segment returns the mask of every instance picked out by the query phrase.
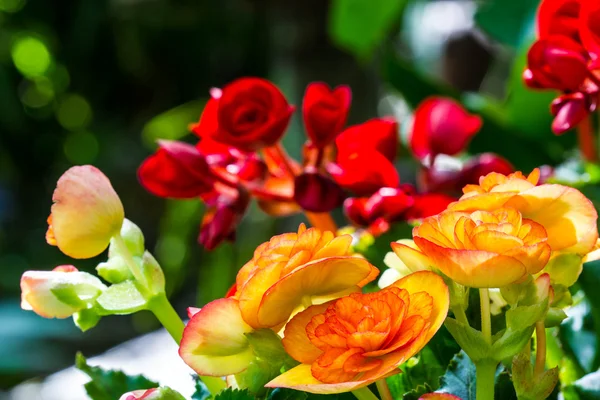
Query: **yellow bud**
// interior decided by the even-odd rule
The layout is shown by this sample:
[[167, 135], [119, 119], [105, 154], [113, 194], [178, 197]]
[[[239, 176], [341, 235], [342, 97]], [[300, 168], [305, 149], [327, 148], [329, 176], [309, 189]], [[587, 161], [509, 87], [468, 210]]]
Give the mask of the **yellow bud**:
[[48, 220], [49, 226], [46, 237], [49, 244], [58, 246], [61, 251], [67, 255], [77, 259], [90, 258], [99, 254], [107, 248], [112, 237], [119, 233], [124, 219], [124, 212], [122, 204], [107, 177], [98, 169], [89, 165], [72, 167], [63, 174], [58, 181], [53, 196], [53, 203], [50, 216]]

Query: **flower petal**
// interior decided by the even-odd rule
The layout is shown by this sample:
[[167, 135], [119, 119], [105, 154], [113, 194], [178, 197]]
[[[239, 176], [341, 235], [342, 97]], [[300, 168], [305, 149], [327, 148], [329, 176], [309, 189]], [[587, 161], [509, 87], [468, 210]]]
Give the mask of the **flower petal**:
[[[430, 270], [432, 265], [431, 260], [423, 253], [422, 253], [413, 240], [407, 239], [406, 239], [391, 243], [392, 250], [400, 260], [410, 271], [414, 272], [422, 270]], [[388, 264], [389, 267], [397, 269], [394, 264]]]
[[254, 355], [244, 334], [254, 330], [243, 319], [239, 308], [238, 301], [232, 298], [224, 298], [213, 301], [194, 314], [184, 330], [183, 337], [180, 345], [179, 354], [186, 363], [200, 375], [217, 376], [223, 376], [238, 373], [246, 369], [250, 363], [254, 359]]

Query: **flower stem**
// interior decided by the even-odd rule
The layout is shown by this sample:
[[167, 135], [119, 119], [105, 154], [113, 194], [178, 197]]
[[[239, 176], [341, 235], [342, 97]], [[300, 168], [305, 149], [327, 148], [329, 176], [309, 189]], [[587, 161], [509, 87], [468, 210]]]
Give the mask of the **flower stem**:
[[305, 211], [305, 214], [311, 226], [319, 229], [325, 231], [330, 231], [336, 234], [337, 226], [331, 215], [328, 213], [316, 213]]
[[378, 400], [378, 398], [370, 391], [368, 387], [364, 387], [360, 388], [353, 391], [352, 392], [352, 393], [357, 399], [362, 400]]
[[476, 363], [476, 400], [494, 400], [495, 371], [497, 363], [492, 360], [483, 359]]
[[123, 259], [126, 263], [131, 272], [134, 277], [144, 288], [148, 288], [148, 283], [139, 265], [135, 261], [121, 235], [118, 232], [112, 239], [118, 253]]
[[488, 344], [492, 345], [491, 324], [490, 305], [489, 292], [487, 288], [479, 288], [480, 294], [481, 316], [481, 331], [484, 337]]
[[536, 355], [534, 371], [534, 379], [543, 373], [545, 369], [546, 357], [546, 338], [545, 325], [543, 320], [541, 321], [537, 321], [535, 326], [536, 332]]
[[586, 161], [593, 162], [598, 162], [598, 156], [595, 139], [592, 130], [591, 116], [589, 116], [582, 120], [577, 127], [579, 149], [583, 157]]
[[382, 378], [376, 382], [376, 385], [380, 396], [382, 400], [393, 400], [393, 397], [390, 390], [385, 378]]
[[456, 306], [452, 308], [452, 310], [457, 321], [468, 327], [470, 326], [469, 322], [464, 309], [462, 306]]

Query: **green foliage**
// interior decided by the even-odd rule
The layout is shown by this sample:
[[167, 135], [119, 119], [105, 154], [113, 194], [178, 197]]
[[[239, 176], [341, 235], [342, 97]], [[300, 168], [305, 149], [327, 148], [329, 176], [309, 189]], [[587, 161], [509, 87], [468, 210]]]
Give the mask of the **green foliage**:
[[596, 360], [598, 352], [598, 336], [594, 328], [594, 324], [589, 303], [584, 298], [569, 309], [569, 318], [561, 324], [559, 332], [559, 338], [566, 355], [571, 358], [581, 372], [586, 373], [592, 372], [597, 368], [595, 359]]
[[515, 390], [520, 400], [530, 400], [545, 399], [549, 397], [558, 381], [559, 375], [559, 368], [557, 367], [544, 371], [540, 376], [534, 376], [533, 366], [531, 362], [530, 351], [520, 353], [512, 359], [512, 373]]
[[117, 284], [113, 284], [98, 297], [96, 301], [101, 308], [99, 311], [105, 315], [122, 314], [130, 314], [147, 308], [147, 301], [140, 292], [134, 281], [129, 280]]
[[215, 396], [215, 400], [252, 400], [256, 398], [250, 394], [248, 390], [240, 390], [229, 388], [227, 388]]
[[[565, 398], [569, 398], [571, 400], [577, 399], [578, 400], [596, 400], [600, 399], [600, 370], [595, 372], [591, 373], [584, 376], [565, 389], [565, 392], [570, 394], [570, 396], [565, 394]], [[572, 396], [576, 395], [577, 397]]]
[[159, 384], [149, 380], [142, 375], [129, 376], [121, 371], [111, 370], [105, 370], [101, 368], [88, 365], [87, 361], [81, 353], [77, 353], [75, 367], [87, 374], [92, 380], [85, 384], [86, 391], [91, 400], [119, 400], [122, 394], [135, 390], [157, 388]]
[[148, 122], [144, 127], [142, 131], [142, 137], [146, 145], [151, 148], [155, 147], [155, 143], [158, 139], [173, 140], [180, 139], [189, 134], [189, 124], [197, 121], [205, 105], [206, 100], [194, 100], [176, 107], [157, 115]]
[[305, 400], [309, 398], [308, 393], [296, 390], [281, 388], [276, 388], [268, 395], [268, 400]]
[[505, 1], [501, 0], [487, 0], [479, 6], [475, 15], [475, 21], [485, 32], [501, 43], [514, 47], [520, 46], [523, 42], [524, 38], [532, 28], [533, 22], [533, 18], [539, 2], [538, 0]]
[[193, 395], [192, 396], [192, 400], [206, 400], [210, 398], [211, 396], [210, 392], [207, 387], [200, 379], [197, 375], [194, 376], [195, 386], [195, 391]]
[[407, 0], [379, 0], [375, 2], [370, 2], [362, 0], [332, 0], [330, 10], [329, 35], [336, 44], [359, 57], [365, 57], [371, 54], [377, 45], [383, 41], [395, 22], [399, 20]]

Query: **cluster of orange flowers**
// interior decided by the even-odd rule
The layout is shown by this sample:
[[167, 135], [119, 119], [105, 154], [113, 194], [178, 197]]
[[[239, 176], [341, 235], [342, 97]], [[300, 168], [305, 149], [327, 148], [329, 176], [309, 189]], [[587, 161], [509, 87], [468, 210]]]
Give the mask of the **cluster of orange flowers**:
[[[280, 334], [285, 351], [300, 364], [267, 383], [266, 387], [285, 387], [317, 393], [334, 393], [354, 390], [399, 372], [398, 366], [423, 348], [444, 322], [449, 308], [449, 292], [443, 277], [463, 286], [478, 288], [498, 288], [520, 281], [526, 276], [542, 274], [550, 259], [566, 253], [575, 254], [582, 258], [594, 248], [598, 239], [596, 210], [588, 199], [576, 189], [554, 184], [538, 185], [539, 171], [535, 170], [528, 176], [518, 173], [507, 176], [493, 173], [481, 179], [480, 185], [465, 186], [463, 197], [438, 215], [424, 219], [413, 231], [413, 241], [392, 244], [393, 250], [410, 272], [379, 292], [362, 294], [361, 289], [378, 275], [378, 270], [359, 255], [352, 254], [350, 235], [340, 236], [301, 226], [298, 232], [277, 236], [257, 249], [253, 258], [238, 273], [234, 296], [212, 302], [194, 314], [184, 333], [179, 355], [201, 375], [221, 376], [239, 374], [252, 362], [255, 356], [247, 339], [247, 333], [260, 329], [270, 329]], [[235, 386], [235, 377], [227, 381]]]
[[[377, 292], [363, 293], [363, 289], [378, 277], [380, 271], [352, 249], [353, 237], [301, 226], [297, 233], [282, 234], [259, 246], [251, 259], [239, 271], [234, 288], [227, 297], [213, 301], [201, 309], [190, 308], [190, 320], [184, 330], [179, 352], [184, 361], [201, 376], [226, 376], [229, 386], [245, 387], [240, 375], [260, 359], [276, 353], [277, 346], [293, 361], [259, 384], [268, 387], [284, 387], [316, 393], [336, 393], [356, 390], [400, 372], [398, 366], [417, 353], [427, 344], [445, 321], [451, 302], [449, 284], [475, 288], [502, 288], [534, 276], [548, 297], [553, 293], [552, 286], [572, 286], [581, 270], [576, 268], [571, 275], [560, 273], [565, 258], [580, 265], [598, 247], [597, 213], [591, 201], [576, 189], [554, 184], [539, 184], [539, 170], [534, 170], [528, 177], [519, 172], [506, 176], [494, 172], [480, 179], [480, 184], [466, 186], [462, 197], [438, 215], [426, 218], [413, 230], [413, 239], [391, 244], [397, 258], [391, 266], [403, 272]], [[43, 316], [63, 318], [73, 315], [78, 326], [92, 327], [101, 315], [130, 313], [145, 307], [159, 315], [166, 310], [150, 307], [159, 299], [164, 299], [164, 278], [154, 259], [144, 249], [142, 232], [124, 217], [122, 205], [107, 178], [94, 167], [73, 167], [58, 181], [47, 239], [73, 258], [88, 258], [99, 254], [110, 244], [109, 261], [98, 270], [101, 277], [114, 285], [109, 288], [93, 275], [77, 271], [73, 266], [62, 266], [53, 271], [27, 271], [22, 278], [22, 306]], [[104, 297], [112, 296], [110, 304], [118, 302], [113, 287], [137, 288], [145, 301], [144, 306], [107, 308]], [[170, 332], [178, 342], [184, 325], [171, 327]], [[95, 319], [84, 325], [84, 318], [93, 314]], [[257, 335], [266, 340], [257, 345]]]

